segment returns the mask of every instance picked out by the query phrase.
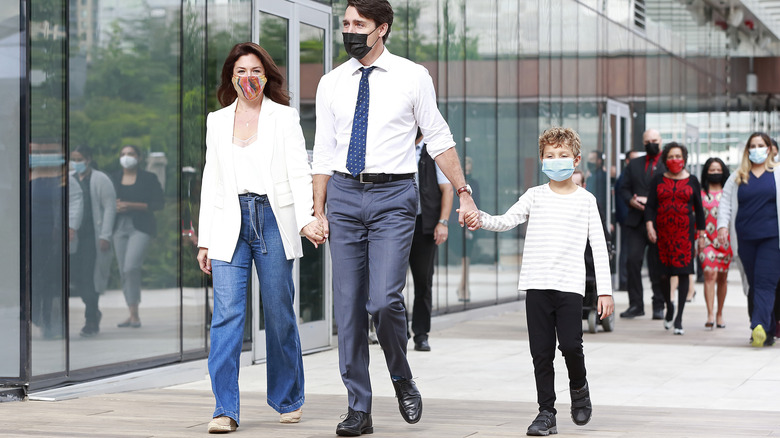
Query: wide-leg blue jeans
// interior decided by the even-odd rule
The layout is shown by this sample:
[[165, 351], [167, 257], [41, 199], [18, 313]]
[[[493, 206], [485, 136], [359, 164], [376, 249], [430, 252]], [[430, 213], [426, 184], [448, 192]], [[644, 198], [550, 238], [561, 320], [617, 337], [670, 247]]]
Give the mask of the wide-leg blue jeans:
[[293, 261], [286, 258], [280, 233], [274, 214], [266, 196], [254, 195], [240, 195], [242, 219], [241, 229], [237, 245], [230, 263], [212, 259], [214, 309], [210, 333], [211, 345], [208, 363], [216, 405], [213, 416], [227, 416], [239, 423], [239, 391], [238, 380], [240, 356], [246, 315], [246, 292], [253, 260], [257, 268], [264, 316], [267, 359], [267, 403], [279, 413], [293, 412], [304, 404], [304, 380], [301, 347], [294, 307], [294, 287], [292, 275]]

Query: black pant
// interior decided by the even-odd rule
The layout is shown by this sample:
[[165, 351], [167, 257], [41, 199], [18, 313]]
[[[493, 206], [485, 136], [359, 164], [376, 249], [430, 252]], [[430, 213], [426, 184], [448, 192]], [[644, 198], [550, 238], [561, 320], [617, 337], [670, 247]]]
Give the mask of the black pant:
[[556, 414], [554, 404], [556, 399], [554, 379], [555, 375], [553, 361], [555, 357], [556, 337], [567, 366], [570, 388], [579, 389], [587, 383], [582, 342], [582, 310], [583, 296], [574, 293], [551, 290], [528, 290], [526, 296], [526, 312], [530, 351], [532, 356], [537, 390], [537, 398], [540, 412], [544, 410]]
[[99, 306], [98, 308], [99, 296], [95, 288], [94, 274], [97, 254], [94, 231], [91, 228], [85, 232], [79, 231], [79, 245], [76, 253], [71, 256], [70, 271], [71, 296], [80, 296], [85, 305], [85, 319], [87, 323], [96, 324], [98, 320]]
[[422, 216], [418, 214], [409, 258], [409, 263], [413, 279], [415, 295], [413, 307], [412, 328], [414, 335], [414, 341], [418, 343], [428, 339], [431, 323], [432, 297], [432, 281], [437, 248], [432, 234], [422, 234]]
[[623, 228], [627, 243], [628, 251], [626, 263], [628, 295], [629, 299], [629, 306], [644, 310], [643, 291], [641, 270], [645, 253], [647, 247], [647, 260], [649, 276], [653, 293], [652, 298], [653, 311], [663, 310], [664, 306], [661, 279], [661, 265], [658, 253], [657, 245], [650, 243], [648, 239], [645, 225], [643, 223], [636, 227], [627, 226]]

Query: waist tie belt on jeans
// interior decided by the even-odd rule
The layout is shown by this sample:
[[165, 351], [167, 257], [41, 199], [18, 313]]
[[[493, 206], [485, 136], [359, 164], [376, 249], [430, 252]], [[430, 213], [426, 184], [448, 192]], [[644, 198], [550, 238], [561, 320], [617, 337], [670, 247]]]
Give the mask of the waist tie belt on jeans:
[[244, 198], [259, 198], [263, 199], [263, 200], [267, 198], [267, 195], [259, 195], [255, 193], [250, 192], [248, 193], [239, 194], [239, 199]]
[[374, 184], [379, 183], [385, 183], [409, 179], [413, 179], [415, 174], [414, 173], [400, 174], [372, 173], [362, 173], [355, 177], [348, 173], [338, 172], [334, 173], [348, 179], [356, 180], [362, 183], [370, 183]]

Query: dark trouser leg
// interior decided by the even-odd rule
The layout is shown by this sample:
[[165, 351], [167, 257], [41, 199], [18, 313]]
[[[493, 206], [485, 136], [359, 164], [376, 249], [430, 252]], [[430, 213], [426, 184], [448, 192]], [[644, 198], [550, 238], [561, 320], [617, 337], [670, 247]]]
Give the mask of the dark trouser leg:
[[586, 372], [583, 349], [583, 337], [581, 316], [582, 312], [582, 296], [574, 293], [556, 291], [557, 304], [556, 313], [556, 329], [558, 338], [559, 348], [564, 357], [568, 372], [570, 389], [581, 389], [586, 383]]
[[[648, 244], [647, 255], [648, 275], [651, 282], [652, 294], [652, 305], [653, 311], [662, 311], [664, 308], [664, 302], [665, 302], [662, 291], [662, 266], [658, 252], [658, 248], [656, 244]], [[685, 294], [687, 297], [687, 289]]]
[[647, 241], [645, 226], [641, 225], [637, 227], [631, 227], [627, 226], [624, 228], [627, 241], [628, 252], [626, 262], [627, 281], [629, 301], [629, 306], [638, 308], [642, 311], [644, 306], [643, 297], [643, 290], [641, 272]]
[[414, 341], [418, 343], [428, 339], [428, 334], [430, 330], [432, 302], [432, 280], [436, 251], [437, 247], [432, 235], [422, 233], [422, 223], [421, 216], [417, 216], [416, 223], [409, 260], [414, 286], [414, 301], [412, 319], [412, 330], [414, 334]]
[[[753, 265], [753, 276], [752, 287], [754, 291], [753, 302], [753, 312], [751, 320], [751, 329], [760, 323], [766, 332], [769, 340], [775, 333], [776, 316], [774, 315], [775, 301], [775, 293], [780, 275], [780, 249], [778, 245], [778, 237], [774, 237], [750, 242], [755, 248], [755, 255]], [[740, 245], [740, 254], [742, 249]]]
[[[556, 398], [554, 383], [555, 374], [553, 363], [555, 356], [556, 334], [556, 315], [553, 297], [553, 291], [545, 290], [528, 290], [526, 296], [526, 313], [530, 350], [533, 360], [539, 410], [557, 413], [554, 407]], [[577, 316], [576, 321], [581, 324], [581, 314]]]

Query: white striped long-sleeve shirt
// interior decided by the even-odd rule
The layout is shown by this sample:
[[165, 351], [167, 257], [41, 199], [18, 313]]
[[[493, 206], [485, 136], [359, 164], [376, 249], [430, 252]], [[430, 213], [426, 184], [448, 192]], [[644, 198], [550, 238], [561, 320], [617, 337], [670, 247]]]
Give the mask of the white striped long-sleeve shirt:
[[584, 296], [586, 276], [584, 257], [586, 243], [590, 239], [593, 255], [598, 295], [612, 295], [612, 289], [608, 255], [604, 233], [595, 197], [584, 189], [579, 187], [574, 193], [564, 195], [555, 193], [547, 184], [529, 188], [504, 215], [493, 216], [481, 211], [482, 228], [493, 231], [506, 231], [528, 221], [518, 290], [547, 289], [577, 293]]

